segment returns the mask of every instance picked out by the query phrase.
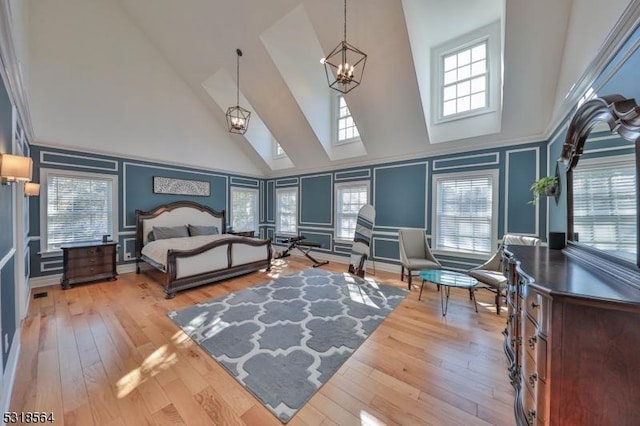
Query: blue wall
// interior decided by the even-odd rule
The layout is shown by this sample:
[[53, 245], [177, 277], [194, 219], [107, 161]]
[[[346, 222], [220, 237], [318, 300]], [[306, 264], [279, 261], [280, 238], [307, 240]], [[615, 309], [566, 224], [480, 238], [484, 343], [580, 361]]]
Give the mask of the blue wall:
[[[0, 185], [0, 261], [5, 261], [4, 265], [0, 264], [0, 288], [1, 318], [2, 332], [8, 334], [10, 346], [2, 354], [2, 372], [4, 370], [16, 330], [16, 306], [15, 289], [16, 285], [14, 272], [15, 252], [10, 256], [10, 252], [14, 251], [13, 240], [13, 215], [15, 210], [13, 200], [13, 188], [16, 184]], [[8, 93], [0, 78], [0, 154], [12, 154], [13, 121], [12, 106]], [[4, 348], [4, 336], [0, 336], [0, 348]]]
[[[498, 239], [506, 232], [534, 235], [546, 240], [545, 200], [535, 206], [528, 203], [531, 199], [530, 185], [537, 177], [546, 175], [546, 140], [510, 148], [500, 148], [443, 156], [426, 157], [400, 162], [375, 164], [370, 166], [335, 170], [316, 174], [307, 174], [267, 180], [264, 205], [266, 221], [262, 223], [263, 234], [271, 237], [275, 236], [275, 194], [277, 188], [296, 186], [299, 192], [299, 234], [323, 245], [318, 251], [347, 257], [351, 249], [351, 243], [334, 239], [335, 229], [335, 184], [353, 181], [368, 181], [371, 189], [371, 201], [377, 211], [371, 251], [375, 260], [399, 264], [397, 229], [403, 227], [422, 228], [431, 234], [432, 212], [432, 179], [436, 174], [488, 170], [497, 170], [499, 175]], [[465, 269], [481, 263], [482, 259], [438, 255], [447, 267]]]
[[[136, 160], [113, 156], [33, 145], [30, 150], [34, 161], [34, 178], [39, 181], [40, 168], [76, 171], [118, 176], [118, 218], [119, 234], [117, 238], [120, 244], [118, 255], [118, 263], [133, 263], [135, 254], [135, 213], [137, 209], [148, 211], [159, 205], [175, 201], [186, 200], [197, 202], [217, 210], [227, 210], [227, 225], [230, 221], [229, 208], [230, 186], [261, 188], [260, 199], [264, 198], [262, 179], [240, 176], [186, 167]], [[30, 232], [31, 238], [30, 247], [32, 255], [30, 259], [31, 277], [62, 273], [62, 260], [61, 253], [50, 254], [44, 257], [37, 254], [41, 251], [40, 242], [40, 197], [35, 197], [30, 200]], [[158, 194], [153, 193], [153, 176], [205, 181], [209, 182], [211, 191], [209, 197]]]

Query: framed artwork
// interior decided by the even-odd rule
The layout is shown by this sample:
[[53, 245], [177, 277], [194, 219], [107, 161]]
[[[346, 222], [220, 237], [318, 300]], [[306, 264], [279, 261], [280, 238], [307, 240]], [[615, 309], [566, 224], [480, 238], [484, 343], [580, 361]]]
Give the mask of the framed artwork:
[[157, 176], [153, 176], [153, 192], [157, 194], [189, 195], [194, 196], [201, 196], [206, 197], [210, 196], [210, 182], [170, 178]]

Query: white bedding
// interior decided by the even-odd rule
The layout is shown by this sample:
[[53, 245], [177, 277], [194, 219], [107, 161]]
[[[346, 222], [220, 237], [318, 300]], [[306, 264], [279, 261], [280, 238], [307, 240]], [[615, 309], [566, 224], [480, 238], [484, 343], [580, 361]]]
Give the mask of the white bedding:
[[226, 234], [219, 234], [215, 235], [211, 235], [164, 239], [153, 241], [145, 245], [141, 250], [141, 254], [160, 265], [166, 270], [167, 262], [167, 252], [169, 249], [188, 250], [196, 248], [206, 244], [210, 242], [230, 237]]

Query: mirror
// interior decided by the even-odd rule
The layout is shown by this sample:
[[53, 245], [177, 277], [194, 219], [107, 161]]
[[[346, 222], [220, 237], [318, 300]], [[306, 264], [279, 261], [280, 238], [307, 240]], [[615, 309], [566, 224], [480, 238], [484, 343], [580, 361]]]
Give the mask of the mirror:
[[[640, 267], [640, 257], [638, 247], [639, 234], [638, 197], [638, 164], [640, 140], [640, 109], [633, 99], [627, 99], [619, 95], [612, 95], [586, 101], [578, 110], [569, 127], [561, 158], [567, 168], [567, 178], [568, 240], [577, 247], [586, 247], [613, 258], [627, 262]], [[592, 131], [594, 127], [601, 131], [600, 123], [608, 125], [604, 132]]]

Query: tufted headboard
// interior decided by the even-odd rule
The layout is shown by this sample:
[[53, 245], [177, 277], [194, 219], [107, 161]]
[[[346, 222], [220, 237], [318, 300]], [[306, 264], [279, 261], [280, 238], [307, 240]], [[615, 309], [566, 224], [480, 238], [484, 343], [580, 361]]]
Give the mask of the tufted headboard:
[[222, 234], [226, 233], [226, 220], [225, 211], [216, 211], [206, 206], [194, 202], [186, 201], [181, 201], [159, 206], [148, 212], [136, 210], [136, 257], [140, 257], [140, 252], [144, 246], [148, 241], [148, 236], [154, 226], [178, 226], [182, 225], [213, 226], [217, 226]]

